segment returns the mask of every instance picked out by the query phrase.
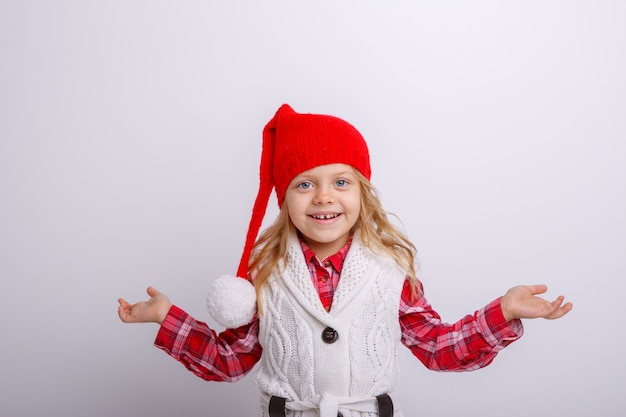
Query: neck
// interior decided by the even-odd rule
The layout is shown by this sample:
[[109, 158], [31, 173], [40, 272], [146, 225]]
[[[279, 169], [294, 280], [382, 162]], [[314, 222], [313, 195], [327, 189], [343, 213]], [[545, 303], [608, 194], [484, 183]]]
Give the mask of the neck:
[[341, 250], [347, 243], [350, 237], [349, 235], [344, 239], [343, 239], [328, 243], [322, 243], [313, 241], [301, 235], [300, 234], [300, 238], [304, 241], [311, 251], [315, 253], [316, 257], [321, 261], [335, 254]]

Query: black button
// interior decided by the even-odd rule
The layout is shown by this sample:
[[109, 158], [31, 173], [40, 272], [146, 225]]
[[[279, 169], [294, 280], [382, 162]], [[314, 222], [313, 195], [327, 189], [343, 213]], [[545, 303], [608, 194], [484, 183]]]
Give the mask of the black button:
[[322, 335], [322, 340], [327, 343], [329, 344], [333, 343], [338, 339], [338, 335], [337, 331], [330, 327], [328, 327], [323, 330]]

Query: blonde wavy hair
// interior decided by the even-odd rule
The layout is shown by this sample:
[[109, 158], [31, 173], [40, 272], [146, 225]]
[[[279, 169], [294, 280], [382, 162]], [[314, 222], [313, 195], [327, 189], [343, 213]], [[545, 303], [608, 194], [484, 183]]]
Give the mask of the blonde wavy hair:
[[[361, 242], [376, 254], [391, 256], [406, 273], [411, 286], [414, 298], [421, 295], [421, 285], [416, 275], [416, 248], [403, 232], [389, 220], [389, 214], [382, 207], [378, 192], [374, 186], [357, 170], [352, 168], [359, 181], [361, 190], [361, 200], [359, 216], [351, 232], [359, 229]], [[287, 204], [284, 200], [278, 216], [274, 223], [266, 229], [262, 233], [255, 243], [250, 257], [249, 268], [257, 293], [258, 300], [261, 288], [281, 264], [287, 263], [287, 250], [290, 239], [297, 231], [290, 218], [288, 212]]]

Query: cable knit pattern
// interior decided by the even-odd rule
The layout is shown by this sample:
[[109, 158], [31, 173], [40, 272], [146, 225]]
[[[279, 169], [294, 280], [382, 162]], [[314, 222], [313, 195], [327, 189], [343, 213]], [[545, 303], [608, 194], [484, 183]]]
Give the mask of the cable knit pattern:
[[[292, 239], [288, 252], [288, 263], [281, 274], [275, 274], [264, 287], [261, 293], [262, 311], [260, 322], [259, 339], [263, 347], [260, 370], [257, 375], [257, 383], [265, 398], [275, 395], [287, 398], [288, 415], [305, 417], [336, 413], [338, 408], [344, 416], [361, 417], [376, 415], [375, 409], [365, 411], [349, 404], [354, 399], [362, 399], [366, 402], [383, 393], [391, 393], [396, 389], [398, 381], [398, 349], [401, 337], [398, 314], [400, 295], [406, 274], [398, 268], [393, 260], [375, 254], [361, 244], [356, 234], [346, 259], [330, 312], [325, 310], [313, 285], [297, 238]], [[326, 327], [334, 328], [338, 334], [337, 340], [330, 344], [323, 341], [322, 334]], [[267, 408], [262, 406], [261, 415], [268, 416]], [[399, 410], [394, 416], [402, 416]]]
[[[376, 286], [375, 292], [371, 294], [371, 300], [366, 303], [351, 327], [352, 338], [359, 341], [352, 346], [353, 354], [351, 367], [353, 371], [352, 392], [365, 396], [372, 396], [382, 392], [395, 390], [398, 379], [398, 356], [396, 340], [401, 337], [399, 328], [393, 324], [398, 323], [398, 317], [390, 318], [385, 310], [386, 306], [393, 305], [393, 294], [389, 289]], [[367, 358], [370, 362], [367, 367], [357, 362], [357, 358]], [[381, 316], [388, 320], [380, 320]], [[367, 328], [366, 332], [360, 331]]]

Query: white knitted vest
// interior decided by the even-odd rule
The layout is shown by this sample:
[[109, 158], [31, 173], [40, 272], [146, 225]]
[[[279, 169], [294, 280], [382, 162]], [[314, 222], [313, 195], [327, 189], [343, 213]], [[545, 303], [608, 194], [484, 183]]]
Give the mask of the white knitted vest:
[[[401, 292], [406, 275], [392, 259], [376, 255], [360, 243], [357, 232], [346, 258], [330, 312], [325, 310], [314, 287], [298, 240], [294, 236], [288, 250], [288, 263], [282, 274], [275, 274], [261, 292], [262, 312], [260, 319], [259, 339], [263, 349], [260, 369], [257, 376], [257, 383], [263, 394], [261, 416], [267, 416], [267, 398], [272, 395], [284, 397], [288, 400], [305, 401], [322, 397], [325, 402], [347, 397], [358, 398], [371, 398], [380, 394], [394, 392], [398, 383], [398, 350], [401, 334], [398, 315]], [[327, 327], [334, 329], [339, 337], [332, 343], [326, 343], [321, 336]], [[319, 416], [318, 409], [301, 411], [288, 411], [287, 416]], [[373, 416], [377, 413], [348, 410], [341, 413], [345, 416]], [[397, 411], [394, 416], [402, 416]]]

